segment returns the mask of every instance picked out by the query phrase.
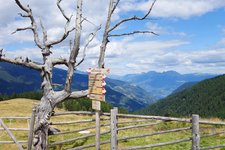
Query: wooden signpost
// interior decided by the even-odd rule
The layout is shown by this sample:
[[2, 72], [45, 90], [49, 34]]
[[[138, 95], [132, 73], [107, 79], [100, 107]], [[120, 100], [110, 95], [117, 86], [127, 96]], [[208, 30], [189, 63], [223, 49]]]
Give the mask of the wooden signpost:
[[110, 73], [110, 71], [109, 69], [99, 68], [89, 68], [87, 71], [89, 75], [88, 79], [88, 96], [92, 101], [92, 110], [93, 108], [96, 112], [95, 111], [96, 121], [96, 133], [95, 137], [96, 145], [95, 143], [96, 150], [100, 150], [100, 117], [101, 105], [101, 101], [105, 101], [105, 95], [106, 91], [104, 87], [106, 85], [105, 81], [106, 75]]
[[86, 71], [89, 73], [88, 82], [88, 96], [91, 100], [92, 98], [92, 109], [100, 111], [101, 110], [100, 101], [105, 101], [105, 95], [106, 91], [104, 87], [106, 85], [105, 80], [107, 73], [108, 75], [110, 71], [109, 69], [99, 68], [90, 68]]

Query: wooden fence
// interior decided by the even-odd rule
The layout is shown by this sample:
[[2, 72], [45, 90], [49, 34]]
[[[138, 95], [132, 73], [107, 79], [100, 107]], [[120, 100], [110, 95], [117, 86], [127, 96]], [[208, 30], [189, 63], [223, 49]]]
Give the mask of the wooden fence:
[[[27, 144], [27, 150], [31, 150], [32, 146], [33, 132], [35, 120], [35, 111], [37, 111], [33, 108], [32, 112], [32, 116], [30, 117], [0, 117], [0, 126], [0, 131], [5, 130], [10, 138], [13, 140], [9, 141], [11, 140], [3, 141], [0, 140], [0, 145], [3, 144], [11, 144], [15, 143], [19, 150], [24, 150], [22, 144]], [[14, 120], [22, 120], [27, 121], [27, 128], [18, 128], [14, 127], [12, 128], [7, 126], [4, 122], [4, 120], [9, 120], [9, 124], [13, 124], [11, 122]], [[21, 131], [26, 131], [28, 134], [28, 140], [18, 140], [14, 134], [10, 131], [16, 131], [20, 132]]]
[[[212, 125], [221, 126], [221, 128], [225, 127], [225, 122], [220, 122], [204, 121], [200, 120], [198, 115], [194, 115], [190, 118], [176, 118], [172, 117], [152, 116], [139, 115], [123, 114], [118, 114], [117, 108], [113, 108], [110, 113], [102, 113], [97, 117], [95, 112], [86, 112], [82, 111], [70, 112], [64, 112], [56, 113], [52, 118], [51, 126], [62, 127], [62, 131], [58, 132], [52, 133], [50, 139], [54, 139], [55, 136], [59, 136], [73, 134], [72, 138], [60, 140], [61, 139], [56, 137], [54, 141], [49, 141], [49, 147], [55, 147], [59, 146], [59, 148], [63, 145], [69, 145], [70, 143], [74, 143], [80, 140], [86, 141], [92, 138], [91, 142], [85, 142], [81, 144], [76, 146], [68, 147], [65, 149], [72, 150], [78, 150], [85, 149], [93, 147], [93, 149], [98, 149], [104, 145], [103, 149], [119, 150], [130, 150], [143, 149], [166, 146], [186, 142], [191, 142], [191, 146], [190, 149], [195, 150], [205, 150], [218, 148], [225, 147], [225, 142], [222, 144], [204, 147], [200, 147], [200, 141], [205, 138], [220, 135], [225, 133], [225, 130], [221, 130], [220, 131], [207, 134], [201, 134], [200, 130], [202, 129], [201, 125], [202, 126]], [[190, 136], [179, 139], [173, 139], [170, 141], [166, 141], [159, 143], [151, 143], [147, 141], [147, 145], [137, 145], [127, 146], [121, 145], [125, 142], [131, 140], [144, 138], [158, 135], [162, 135], [172, 133], [178, 133], [180, 132], [186, 132], [190, 133]], [[123, 132], [132, 132], [135, 130], [141, 130], [153, 128], [171, 122], [182, 122], [187, 125], [184, 127], [163, 129], [163, 130], [146, 130], [148, 132], [145, 133], [123, 136]], [[29, 140], [25, 141], [19, 141], [12, 137], [13, 141], [0, 141], [0, 144], [16, 143], [19, 149], [22, 147], [18, 146], [22, 143], [27, 142], [28, 144], [28, 150], [30, 150], [32, 145], [33, 134], [29, 134]], [[64, 115], [81, 116], [82, 119], [76, 119], [72, 117], [70, 121], [58, 121], [56, 118]], [[32, 133], [33, 132], [33, 128], [32, 124], [34, 124], [34, 114], [34, 109], [32, 117], [25, 117], [22, 119], [29, 119], [31, 123], [30, 124], [30, 129], [26, 128]], [[101, 131], [98, 136], [102, 139], [99, 141], [94, 141], [95, 137], [98, 132], [95, 132], [96, 128]], [[4, 122], [0, 120], [0, 124], [4, 127], [0, 130], [20, 130], [18, 129], [8, 128], [3, 126]], [[92, 132], [81, 135], [76, 133], [87, 130], [91, 130]], [[98, 118], [101, 123], [97, 127], [95, 123]], [[80, 128], [73, 128], [78, 126]], [[67, 128], [63, 128], [64, 125]], [[0, 118], [2, 120], [5, 118]], [[70, 126], [71, 128], [67, 127]]]

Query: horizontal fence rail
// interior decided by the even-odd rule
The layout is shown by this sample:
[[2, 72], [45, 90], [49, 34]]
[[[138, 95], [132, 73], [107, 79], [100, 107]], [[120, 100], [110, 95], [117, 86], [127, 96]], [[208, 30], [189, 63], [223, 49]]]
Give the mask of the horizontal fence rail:
[[178, 143], [190, 141], [192, 138], [191, 137], [189, 138], [181, 139], [168, 142], [153, 144], [141, 146], [135, 146], [121, 149], [124, 150], [132, 150], [143, 149], [157, 147], [169, 145], [176, 144]]

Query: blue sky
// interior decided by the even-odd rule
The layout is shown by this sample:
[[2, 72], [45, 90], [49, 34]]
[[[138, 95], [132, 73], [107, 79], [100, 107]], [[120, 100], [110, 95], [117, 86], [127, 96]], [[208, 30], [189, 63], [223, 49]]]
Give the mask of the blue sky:
[[[156, 20], [144, 21], [137, 23], [134, 22], [122, 25], [117, 32], [123, 33], [134, 30], [148, 30], [156, 32], [159, 36], [142, 34], [117, 38], [111, 38], [106, 53], [106, 67], [110, 68], [112, 74], [122, 75], [126, 74], [146, 72], [151, 70], [161, 72], [170, 70], [174, 70], [183, 73], [209, 73], [220, 74], [225, 73], [225, 0], [220, 0], [158, 0], [150, 16]], [[4, 48], [4, 51], [7, 57], [14, 57], [22, 55], [27, 56], [36, 61], [42, 60], [40, 51], [33, 42], [32, 33], [28, 31], [10, 34], [17, 29], [15, 28], [29, 26], [29, 20], [22, 19], [17, 15], [20, 11], [13, 0], [6, 3], [0, 1], [0, 19], [5, 21], [0, 21], [0, 48]], [[65, 21], [55, 5], [52, 1], [38, 0], [21, 0], [22, 3], [30, 5], [36, 17], [41, 18], [48, 31], [50, 40], [59, 37], [63, 32]], [[147, 10], [151, 4], [152, 0], [122, 0], [113, 17], [113, 24], [128, 16], [139, 15], [143, 15]], [[94, 1], [88, 0], [84, 0], [84, 16], [97, 25], [105, 23], [108, 0], [98, 0]], [[88, 68], [97, 66], [102, 31], [100, 31], [87, 51], [87, 57], [85, 61], [78, 69], [85, 71]], [[71, 35], [65, 42], [53, 48], [53, 57], [68, 57], [69, 41], [73, 36]], [[89, 23], [85, 22], [83, 29], [81, 50], [85, 42], [89, 33], [97, 27]], [[75, 5], [73, 0], [63, 0], [62, 6], [67, 14], [71, 14]]]

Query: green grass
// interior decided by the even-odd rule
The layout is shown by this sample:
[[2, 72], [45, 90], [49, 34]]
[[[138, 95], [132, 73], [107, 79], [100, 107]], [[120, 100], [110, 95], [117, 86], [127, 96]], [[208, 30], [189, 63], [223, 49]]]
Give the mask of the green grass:
[[[150, 136], [141, 138], [137, 138], [128, 140], [119, 141], [119, 148], [123, 148], [131, 146], [147, 145], [166, 142], [190, 137], [192, 134], [190, 129], [186, 131], [176, 132], [159, 135]], [[12, 100], [0, 102], [0, 117], [7, 116], [31, 116], [32, 107], [38, 104], [38, 101], [34, 101], [25, 99], [16, 99]], [[122, 130], [118, 132], [118, 137], [125, 137], [155, 132], [168, 130], [176, 128], [188, 127], [192, 125], [189, 123], [176, 122], [170, 121], [172, 122], [163, 122], [157, 125], [148, 127], [136, 128], [131, 129], [127, 130]], [[95, 142], [95, 137], [92, 137], [80, 140], [66, 144], [52, 147], [51, 150], [61, 150], [74, 147], [90, 144]], [[64, 116], [51, 117], [51, 122], [62, 122], [80, 120], [90, 119], [94, 119], [96, 116], [78, 115], [68, 115]], [[204, 147], [221, 144], [225, 144], [225, 134], [214, 136], [201, 139], [201, 147]], [[191, 141], [181, 143], [167, 146], [151, 148], [151, 150], [189, 150], [191, 147]], [[95, 122], [90, 123], [84, 123], [76, 125], [57, 125], [53, 126], [63, 131], [67, 131], [79, 129], [87, 127], [94, 126]], [[225, 126], [201, 125], [200, 131], [201, 135], [206, 135], [206, 134], [219, 132], [225, 130]], [[86, 134], [74, 133], [70, 134], [49, 136], [49, 142], [51, 143], [61, 141], [68, 139], [72, 139]], [[25, 120], [15, 120], [7, 119], [3, 121], [8, 127], [27, 128], [29, 123]], [[27, 140], [28, 131], [12, 131], [18, 140]], [[16, 144], [8, 144], [6, 145], [0, 144], [0, 150], [17, 150]], [[0, 140], [11, 140], [5, 131], [0, 130]], [[106, 134], [101, 136], [101, 141], [109, 140], [111, 134]], [[101, 150], [110, 150], [110, 144], [101, 145]], [[136, 124], [141, 124], [144, 122], [138, 122], [140, 123], [120, 124], [119, 123], [119, 127], [128, 126]], [[109, 127], [102, 127], [100, 132], [110, 131]], [[134, 121], [137, 119], [119, 119], [119, 121]], [[91, 129], [89, 134], [94, 134], [96, 129]], [[214, 118], [209, 121], [221, 121], [220, 119]], [[103, 124], [108, 124], [109, 120], [100, 122]], [[87, 150], [94, 150], [95, 148], [93, 147]], [[26, 143], [22, 146], [26, 149]], [[155, 120], [151, 120], [150, 122], [155, 122]], [[57, 112], [62, 110], [56, 109]], [[225, 150], [224, 148], [220, 150]]]

